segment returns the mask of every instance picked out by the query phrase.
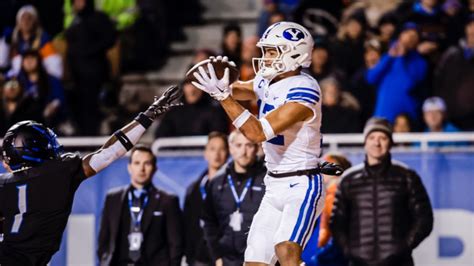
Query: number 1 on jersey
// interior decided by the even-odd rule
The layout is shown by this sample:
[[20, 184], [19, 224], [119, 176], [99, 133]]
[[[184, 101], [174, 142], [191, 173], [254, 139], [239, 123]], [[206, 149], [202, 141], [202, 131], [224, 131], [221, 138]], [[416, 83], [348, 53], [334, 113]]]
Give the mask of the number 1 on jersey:
[[23, 184], [25, 185], [17, 186], [18, 192], [18, 205], [19, 213], [15, 215], [14, 222], [11, 231], [11, 233], [18, 233], [23, 219], [23, 214], [27, 212], [26, 194], [27, 184]]

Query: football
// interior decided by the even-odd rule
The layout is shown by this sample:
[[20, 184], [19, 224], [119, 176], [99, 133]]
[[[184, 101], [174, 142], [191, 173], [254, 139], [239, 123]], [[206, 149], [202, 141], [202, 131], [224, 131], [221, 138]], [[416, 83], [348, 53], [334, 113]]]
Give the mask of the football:
[[199, 73], [198, 67], [202, 66], [208, 75], [208, 71], [207, 64], [210, 62], [213, 66], [216, 73], [217, 78], [220, 79], [222, 78], [224, 74], [225, 68], [229, 68], [229, 84], [231, 84], [239, 79], [239, 69], [228, 62], [220, 60], [215, 60], [207, 59], [200, 62], [195, 65], [186, 73], [186, 77], [185, 77], [187, 82], [195, 81], [198, 82], [194, 76], [193, 73], [195, 72]]

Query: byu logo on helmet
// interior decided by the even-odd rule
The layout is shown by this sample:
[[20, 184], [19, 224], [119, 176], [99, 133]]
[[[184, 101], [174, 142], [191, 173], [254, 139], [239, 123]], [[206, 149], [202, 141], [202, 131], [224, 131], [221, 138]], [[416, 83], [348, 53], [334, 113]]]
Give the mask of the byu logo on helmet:
[[[262, 52], [262, 57], [253, 58], [252, 62], [255, 73], [260, 75], [268, 81], [270, 81], [279, 74], [298, 69], [300, 67], [309, 67], [311, 63], [311, 55], [314, 43], [311, 34], [302, 26], [293, 22], [279, 22], [270, 26], [265, 32], [257, 44], [257, 47], [261, 48]], [[266, 55], [270, 48], [277, 51], [278, 56], [270, 56]]]
[[305, 37], [304, 33], [300, 30], [295, 28], [289, 28], [283, 31], [283, 37], [291, 41], [298, 41], [304, 38]]

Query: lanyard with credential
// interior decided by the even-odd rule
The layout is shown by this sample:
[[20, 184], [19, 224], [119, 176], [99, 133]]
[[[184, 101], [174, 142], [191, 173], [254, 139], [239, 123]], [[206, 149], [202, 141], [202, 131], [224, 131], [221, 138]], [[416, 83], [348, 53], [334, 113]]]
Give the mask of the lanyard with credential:
[[240, 207], [243, 200], [251, 184], [252, 178], [249, 178], [240, 196], [240, 198], [238, 195], [231, 177], [230, 175], [227, 176], [229, 184], [235, 201], [236, 202], [237, 210], [240, 210]]
[[[132, 191], [129, 191], [128, 196], [128, 200], [131, 217], [133, 226], [134, 226], [134, 229], [139, 229], [143, 214], [148, 201], [148, 196], [149, 195], [145, 196], [143, 203], [141, 207], [133, 206], [132, 203]], [[139, 213], [136, 215], [134, 214]]]
[[200, 187], [199, 187], [202, 199], [203, 200], [205, 200], [207, 195], [206, 188], [206, 186], [205, 188], [207, 182], [209, 178], [208, 179], [208, 175], [205, 175], [201, 181], [200, 183]]

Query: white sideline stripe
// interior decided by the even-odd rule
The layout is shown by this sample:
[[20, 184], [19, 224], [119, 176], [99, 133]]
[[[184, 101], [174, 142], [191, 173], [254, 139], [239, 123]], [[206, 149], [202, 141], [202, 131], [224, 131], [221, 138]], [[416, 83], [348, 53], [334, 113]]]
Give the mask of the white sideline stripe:
[[72, 265], [76, 266], [83, 265], [95, 265], [95, 216], [92, 214], [86, 214], [76, 215], [78, 214], [70, 216], [67, 227], [67, 252], [66, 265]]

